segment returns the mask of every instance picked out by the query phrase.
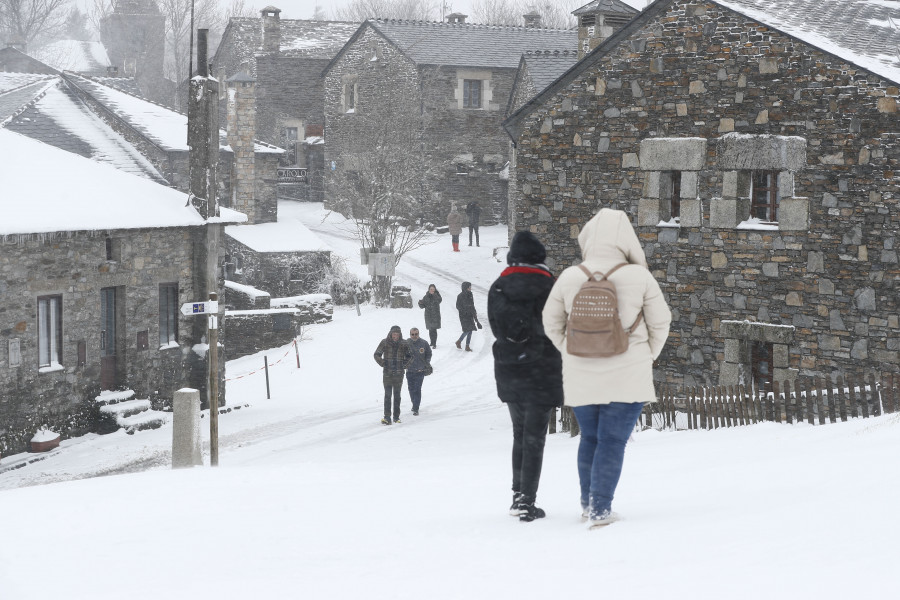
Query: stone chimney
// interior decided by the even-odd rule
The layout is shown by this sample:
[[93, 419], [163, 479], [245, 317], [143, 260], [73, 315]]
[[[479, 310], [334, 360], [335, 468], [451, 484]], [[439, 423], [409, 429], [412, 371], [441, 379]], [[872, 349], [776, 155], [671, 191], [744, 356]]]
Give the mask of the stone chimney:
[[231, 184], [231, 208], [247, 215], [250, 224], [259, 222], [255, 198], [256, 171], [255, 166], [256, 106], [255, 79], [245, 73], [241, 72], [227, 79], [226, 131], [228, 143], [233, 152]]
[[27, 54], [27, 42], [20, 38], [16, 38], [8, 41], [7, 43], [7, 47], [17, 50], [23, 53], [23, 54]]
[[542, 28], [542, 18], [541, 14], [536, 11], [533, 11], [524, 15], [523, 16], [526, 29], [527, 28]]
[[447, 23], [460, 24], [465, 24], [467, 17], [469, 16], [461, 13], [454, 12], [446, 16]]
[[270, 54], [280, 52], [280, 9], [273, 6], [267, 6], [260, 11], [262, 20], [263, 52]]
[[578, 19], [578, 56], [579, 60], [628, 23], [640, 12], [623, 3], [614, 3], [605, 10], [601, 9], [598, 3], [592, 3], [576, 10], [572, 14]]

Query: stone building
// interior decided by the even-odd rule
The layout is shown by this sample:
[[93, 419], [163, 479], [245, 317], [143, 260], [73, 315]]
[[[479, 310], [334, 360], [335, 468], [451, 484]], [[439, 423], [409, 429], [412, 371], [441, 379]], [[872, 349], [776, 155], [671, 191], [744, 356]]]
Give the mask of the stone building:
[[[191, 320], [180, 313], [180, 304], [197, 300], [198, 281], [220, 276], [207, 270], [208, 261], [222, 265], [224, 253], [208, 258], [209, 236], [221, 237], [225, 225], [241, 222], [245, 216], [225, 208], [213, 221], [206, 221], [188, 201], [188, 195], [156, 182], [62, 150], [0, 127], [0, 179], [5, 193], [0, 194], [0, 244], [0, 299], [0, 445], [4, 454], [25, 450], [37, 427], [45, 424], [65, 438], [95, 430], [102, 411], [118, 414], [122, 426], [137, 428], [159, 421], [159, 417], [142, 411], [169, 407], [174, 390], [188, 386], [206, 390], [206, 360], [202, 338], [193, 336]], [[120, 400], [112, 410], [101, 405], [110, 399]], [[103, 390], [125, 390], [115, 395]]]
[[689, 385], [753, 383], [758, 386], [795, 378], [900, 369], [900, 319], [898, 241], [900, 226], [900, 136], [897, 126], [900, 85], [900, 3], [857, 0], [796, 0], [779, 4], [762, 0], [658, 0], [593, 50], [564, 75], [512, 114], [504, 124], [516, 146], [514, 228], [532, 230], [547, 243], [549, 262], [557, 272], [580, 260], [576, 237], [582, 225], [602, 206], [625, 210], [636, 225], [651, 266], [673, 309], [672, 334], [658, 365], [658, 378]]
[[358, 27], [357, 23], [287, 19], [281, 19], [279, 8], [268, 6], [260, 10], [260, 17], [235, 17], [230, 19], [212, 60], [213, 73], [223, 82], [241, 73], [253, 78], [256, 85], [256, 117], [259, 139], [286, 149], [281, 166], [302, 169], [297, 176], [290, 170], [282, 170], [280, 190], [282, 196], [322, 201], [324, 98], [322, 72]]
[[[144, 97], [153, 100], [162, 102], [171, 101], [174, 85], [164, 78], [165, 39], [165, 18], [155, 0], [115, 0], [113, 11], [101, 19], [100, 28], [101, 43], [105, 49], [111, 70], [118, 76], [134, 78]], [[96, 74], [91, 71], [83, 74]]]
[[509, 157], [509, 144], [501, 126], [522, 54], [528, 50], [575, 51], [577, 32], [529, 27], [490, 26], [464, 23], [465, 16], [455, 13], [445, 22], [425, 22], [374, 20], [365, 21], [325, 70], [326, 188], [329, 184], [328, 175], [359, 172], [361, 160], [380, 144], [364, 121], [397, 123], [397, 127], [411, 130], [410, 145], [420, 150], [423, 157], [419, 176], [422, 196], [420, 214], [408, 215], [442, 224], [453, 201], [462, 206], [476, 198], [482, 203], [482, 222], [495, 222], [505, 215], [506, 195], [505, 167]]

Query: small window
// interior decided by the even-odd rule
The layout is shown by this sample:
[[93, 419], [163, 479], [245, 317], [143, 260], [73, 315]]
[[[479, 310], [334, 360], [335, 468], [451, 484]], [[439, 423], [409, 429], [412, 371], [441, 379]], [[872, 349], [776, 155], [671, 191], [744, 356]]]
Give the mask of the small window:
[[120, 261], [120, 244], [118, 240], [109, 236], [105, 237], [105, 260], [110, 261]]
[[296, 165], [296, 144], [298, 140], [298, 127], [285, 127], [282, 133], [283, 143], [283, 147], [285, 150], [285, 154], [283, 158], [284, 164], [291, 165]]
[[345, 83], [344, 88], [344, 109], [345, 113], [356, 113], [357, 95], [357, 83], [355, 80]]
[[754, 388], [759, 391], [767, 391], [772, 389], [773, 376], [774, 372], [773, 357], [773, 344], [761, 341], [751, 342], [750, 352], [751, 368]]
[[463, 108], [482, 108], [482, 80], [467, 79], [463, 81]]
[[671, 171], [665, 173], [665, 177], [662, 183], [663, 187], [662, 191], [663, 197], [668, 203], [670, 219], [680, 220], [681, 175], [681, 171]]
[[177, 343], [178, 339], [178, 283], [166, 283], [159, 286], [159, 338], [160, 346], [164, 346]]
[[62, 295], [38, 297], [38, 337], [39, 367], [61, 367], [62, 363]]
[[777, 222], [777, 211], [779, 199], [778, 194], [777, 171], [753, 171], [751, 177], [751, 218], [757, 218], [763, 221], [773, 222]]

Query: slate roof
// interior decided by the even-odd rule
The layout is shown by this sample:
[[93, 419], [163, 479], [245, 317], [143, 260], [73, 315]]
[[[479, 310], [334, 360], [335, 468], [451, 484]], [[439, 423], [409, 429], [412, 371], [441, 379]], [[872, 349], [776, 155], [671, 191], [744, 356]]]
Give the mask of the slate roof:
[[528, 50], [538, 48], [549, 50], [577, 50], [577, 31], [552, 29], [458, 23], [369, 19], [366, 23], [381, 33], [417, 64], [482, 67], [517, 68], [522, 54]]
[[[889, 0], [708, 0], [713, 3], [736, 12], [871, 72], [891, 82], [900, 84], [900, 2]], [[554, 94], [591, 67], [600, 58], [626, 40], [648, 22], [666, 11], [673, 0], [656, 0], [626, 25], [602, 43], [548, 87], [519, 109], [504, 122], [504, 126], [515, 139], [515, 132], [522, 120], [546, 98]]]
[[34, 58], [59, 70], [74, 71], [87, 74], [107, 75], [107, 67], [111, 64], [105, 48], [101, 42], [70, 40], [60, 40], [46, 45], [34, 53]]
[[[330, 60], [338, 53], [359, 27], [359, 23], [335, 21], [325, 21], [280, 19], [280, 56], [305, 57]], [[251, 74], [256, 75], [255, 55], [261, 52], [262, 41], [262, 19], [258, 17], [234, 17], [230, 19], [222, 38], [223, 42], [217, 50], [212, 62], [218, 63], [218, 53], [228, 45], [239, 61], [247, 64]]]
[[578, 60], [577, 51], [571, 50], [567, 51], [528, 51], [522, 57], [523, 62], [534, 85], [536, 93], [542, 90], [552, 83], [567, 70], [573, 66]]
[[33, 99], [6, 124], [7, 129], [55, 147], [114, 167], [121, 171], [166, 184], [166, 180], [145, 157], [86, 106], [63, 79], [55, 77], [44, 88], [41, 94]]
[[617, 13], [631, 16], [635, 15], [640, 11], [618, 0], [595, 0], [573, 11], [572, 15], [579, 16], [583, 14], [600, 13], [613, 14]]
[[0, 73], [0, 127], [2, 127], [17, 115], [23, 111], [48, 88], [53, 86], [58, 81], [58, 77], [38, 74]]

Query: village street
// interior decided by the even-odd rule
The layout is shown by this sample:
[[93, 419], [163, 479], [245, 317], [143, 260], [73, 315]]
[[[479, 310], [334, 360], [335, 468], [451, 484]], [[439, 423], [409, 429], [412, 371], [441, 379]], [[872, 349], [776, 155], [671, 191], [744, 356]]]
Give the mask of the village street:
[[[220, 417], [220, 467], [170, 470], [171, 425], [129, 436], [125, 432], [67, 440], [44, 460], [0, 473], [0, 502], [5, 516], [0, 527], [0, 587], [3, 599], [32, 600], [50, 595], [98, 599], [128, 597], [137, 599], [238, 598], [274, 596], [328, 598], [532, 598], [603, 593], [641, 598], [797, 598], [894, 598], [899, 588], [890, 565], [898, 560], [900, 474], [896, 468], [900, 423], [897, 414], [824, 426], [764, 424], [716, 431], [640, 432], [633, 435], [615, 505], [625, 520], [601, 531], [586, 531], [579, 519], [574, 439], [565, 434], [549, 435], [538, 501], [548, 518], [529, 524], [508, 517], [510, 419], [495, 393], [487, 328], [474, 334], [472, 354], [454, 348], [459, 323], [453, 307], [460, 280], [470, 280], [484, 322], [485, 289], [503, 267], [492, 254], [507, 241], [503, 226], [482, 228], [482, 245], [452, 253], [445, 234], [400, 262], [398, 283], [412, 286], [414, 300], [433, 282], [443, 294], [443, 325], [434, 359], [435, 373], [425, 381], [421, 416], [411, 417], [405, 389], [402, 424], [381, 426], [381, 375], [371, 353], [392, 324], [422, 327], [420, 309], [336, 308], [334, 322], [305, 328], [299, 345], [300, 369], [291, 345], [227, 363], [228, 412]], [[299, 218], [359, 271], [357, 245], [334, 217], [326, 218], [319, 204], [282, 207], [282, 216]], [[268, 355], [271, 397], [267, 400], [262, 355]], [[1, 467], [19, 457], [3, 457]]]

